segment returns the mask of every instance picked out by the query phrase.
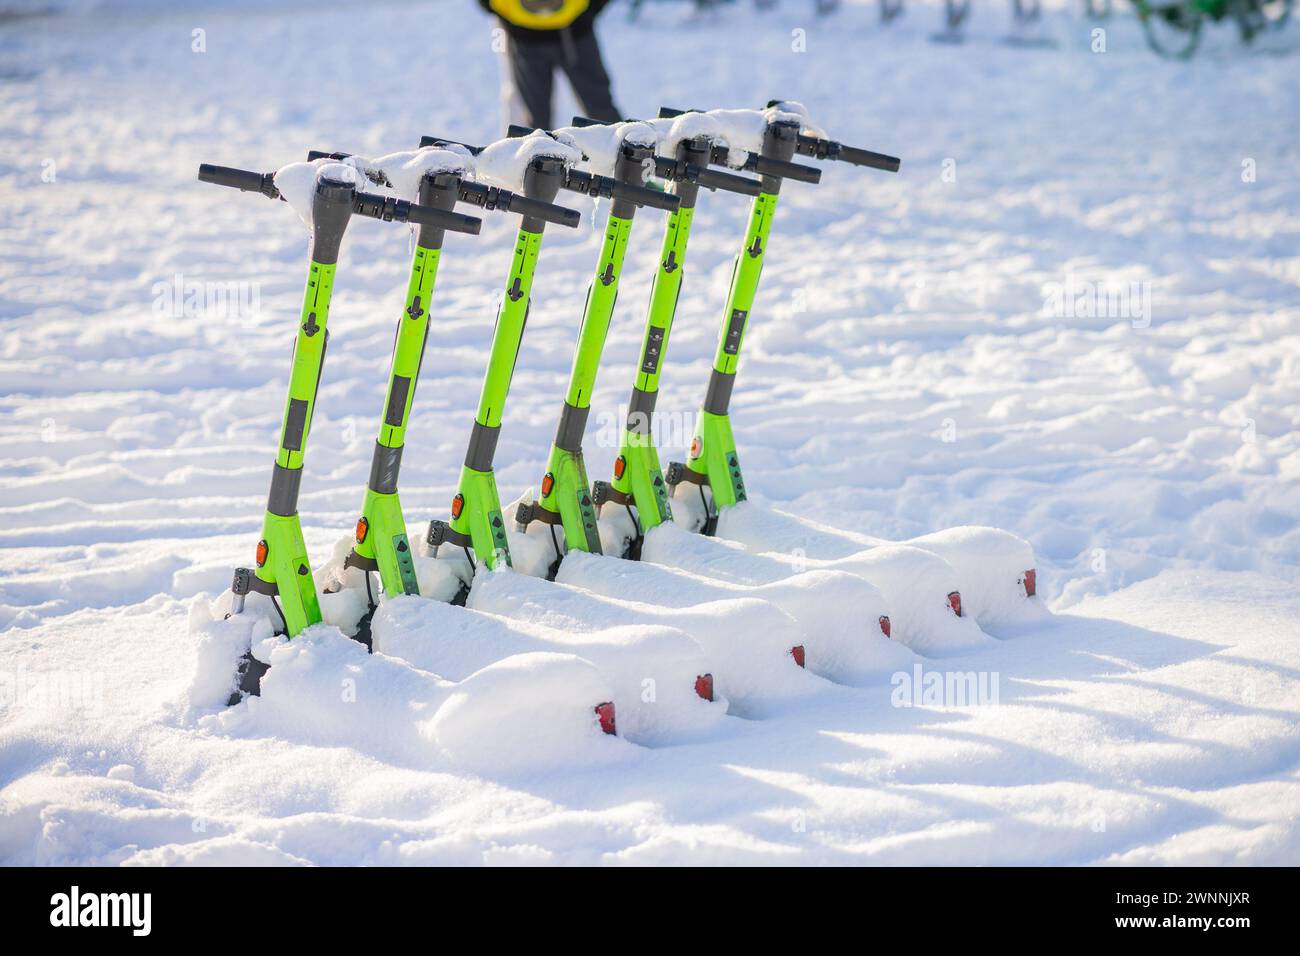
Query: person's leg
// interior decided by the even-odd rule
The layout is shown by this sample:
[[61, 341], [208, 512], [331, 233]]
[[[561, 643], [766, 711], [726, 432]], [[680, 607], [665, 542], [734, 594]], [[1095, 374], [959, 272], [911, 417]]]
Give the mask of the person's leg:
[[501, 126], [503, 133], [510, 124], [522, 124], [527, 122], [528, 111], [521, 92], [514, 78], [513, 59], [508, 40], [499, 50], [498, 57], [500, 80], [500, 100]]
[[562, 66], [586, 117], [607, 122], [614, 122], [623, 118], [612, 100], [610, 78], [604, 66], [595, 32], [591, 31], [582, 36], [576, 37], [568, 36], [566, 55], [562, 60]]
[[[508, 38], [505, 56], [507, 72], [503, 78], [503, 98], [506, 102], [510, 121], [521, 125], [546, 129], [550, 129], [554, 70], [562, 59], [559, 44], [548, 41], [538, 42], [520, 42], [513, 38]], [[508, 93], [504, 87], [508, 79], [510, 86]]]

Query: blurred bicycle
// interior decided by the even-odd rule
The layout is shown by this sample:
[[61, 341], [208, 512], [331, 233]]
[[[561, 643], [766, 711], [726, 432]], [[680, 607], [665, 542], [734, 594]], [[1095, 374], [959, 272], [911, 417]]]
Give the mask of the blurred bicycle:
[[1291, 16], [1294, 0], [1133, 0], [1133, 4], [1141, 22], [1148, 44], [1156, 53], [1171, 59], [1188, 59], [1198, 46], [1205, 21], [1221, 22], [1229, 19], [1236, 23], [1243, 43], [1249, 43], [1262, 33], [1282, 28]]

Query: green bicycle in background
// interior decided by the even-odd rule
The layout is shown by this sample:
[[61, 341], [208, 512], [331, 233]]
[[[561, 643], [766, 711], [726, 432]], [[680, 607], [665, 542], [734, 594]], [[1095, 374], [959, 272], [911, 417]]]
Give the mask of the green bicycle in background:
[[1187, 59], [1194, 53], [1199, 43], [1203, 24], [1207, 19], [1216, 22], [1230, 19], [1236, 22], [1243, 43], [1249, 43], [1259, 34], [1281, 28], [1290, 17], [1294, 0], [1132, 0], [1142, 25], [1148, 44], [1157, 54], [1174, 59]]

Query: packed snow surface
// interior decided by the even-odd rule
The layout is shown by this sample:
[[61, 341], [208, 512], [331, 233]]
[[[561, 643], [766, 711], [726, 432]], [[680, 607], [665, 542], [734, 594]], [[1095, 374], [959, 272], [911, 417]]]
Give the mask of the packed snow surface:
[[[263, 602], [225, 621], [231, 568], [250, 561], [262, 516], [306, 268], [307, 232], [288, 205], [195, 181], [200, 161], [279, 174], [286, 192], [310, 187], [323, 164], [301, 164], [310, 148], [390, 159], [431, 134], [486, 145], [501, 133], [489, 20], [470, 4], [313, 4], [310, 32], [294, 6], [55, 2], [53, 13], [7, 21], [0, 43], [0, 253], [0, 862], [24, 864], [429, 863], [1297, 863], [1300, 851], [1300, 195], [1294, 51], [1247, 50], [1217, 27], [1190, 64], [1156, 60], [1126, 10], [1105, 21], [1105, 53], [1073, 5], [1044, 13], [1054, 49], [1008, 47], [1006, 7], [977, 8], [963, 45], [931, 46], [941, 10], [920, 2], [887, 28], [872, 4], [850, 2], [824, 20], [793, 0], [763, 14], [742, 3], [698, 19], [686, 3], [649, 4], [634, 27], [617, 4], [599, 21], [621, 111], [648, 120], [662, 107], [763, 110], [768, 101], [844, 143], [902, 156], [899, 175], [828, 164], [820, 185], [784, 187], [731, 407], [751, 506], [724, 517], [716, 547], [782, 570], [760, 581], [575, 554], [553, 584], [512, 572], [479, 578], [467, 610], [412, 597], [385, 602], [374, 619], [375, 655], [347, 637], [365, 603], [355, 586], [324, 596], [325, 621], [291, 641], [272, 636]], [[323, 588], [366, 483], [410, 261], [409, 229], [356, 220], [344, 240], [301, 501], [305, 535]], [[518, 218], [465, 208], [484, 219], [482, 236], [447, 236], [401, 476], [411, 539], [449, 509]], [[576, 230], [548, 230], [496, 462], [504, 502], [526, 494], [544, 468], [603, 227], [600, 209]], [[742, 196], [702, 193], [657, 409], [664, 461], [685, 458], [747, 209]], [[610, 476], [660, 243], [662, 216], [637, 216], [585, 444], [591, 477]], [[909, 608], [889, 605], [932, 567], [961, 588], [968, 640], [906, 645]], [[580, 163], [579, 151], [539, 135], [474, 158], [476, 176], [513, 189], [535, 150]], [[718, 117], [653, 125], [657, 137], [712, 134], [736, 150], [753, 148], [753, 125]], [[225, 709], [233, 663], [247, 647], [271, 662], [262, 697]], [[416, 569], [425, 594], [454, 595], [464, 568], [421, 555]], [[860, 648], [839, 633], [885, 601], [897, 639], [864, 629]], [[602, 734], [593, 707], [616, 700], [620, 735]], [[410, 155], [390, 165], [408, 194], [423, 160]], [[742, 641], [776, 657], [774, 667], [746, 672]], [[528, 537], [516, 565], [536, 571], [545, 542]], [[714, 668], [715, 702], [694, 691], [700, 666]], [[1039, 599], [1023, 599], [1024, 557], [1033, 557]], [[805, 670], [785, 653], [792, 633], [808, 640]], [[925, 611], [949, 628], [959, 619], [926, 597]], [[562, 92], [556, 125], [580, 110]], [[823, 669], [818, 646], [849, 655]]]

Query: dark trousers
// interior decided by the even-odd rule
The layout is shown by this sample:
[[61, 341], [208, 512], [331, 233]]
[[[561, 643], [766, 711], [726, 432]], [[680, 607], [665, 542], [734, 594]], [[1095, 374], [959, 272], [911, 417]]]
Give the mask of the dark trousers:
[[602, 60], [594, 30], [575, 36], [566, 30], [560, 30], [554, 38], [520, 40], [510, 37], [505, 53], [512, 87], [508, 121], [545, 129], [552, 129], [552, 101], [555, 71], [560, 69], [565, 73], [585, 114], [591, 118], [611, 122], [622, 119], [612, 100], [610, 79]]

